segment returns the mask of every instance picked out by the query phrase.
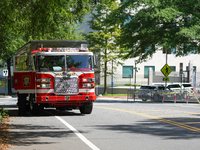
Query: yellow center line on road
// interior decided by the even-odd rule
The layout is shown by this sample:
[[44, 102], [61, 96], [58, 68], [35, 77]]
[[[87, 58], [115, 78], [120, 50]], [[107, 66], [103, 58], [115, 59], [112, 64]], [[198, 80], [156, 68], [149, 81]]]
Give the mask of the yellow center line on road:
[[167, 115], [162, 115], [156, 116], [160, 118], [165, 117], [170, 117], [177, 116], [181, 116], [192, 115], [190, 114], [173, 114], [169, 115], [165, 114]]
[[185, 120], [194, 119], [192, 120], [196, 119], [194, 120], [200, 119], [200, 118], [173, 118], [169, 120]]
[[184, 123], [187, 124], [200, 124], [200, 122], [186, 122], [188, 123]]
[[137, 111], [144, 112], [151, 112], [149, 113], [154, 112], [152, 113], [156, 112], [160, 113], [158, 112], [169, 113], [183, 113], [196, 115], [200, 115], [200, 113], [197, 113], [185, 111], [171, 110], [156, 110], [152, 109], [154, 110], [150, 109], [152, 110], [148, 109], [126, 109], [129, 110]]
[[156, 116], [162, 118], [163, 117], [178, 116], [176, 115], [181, 116], [195, 114], [197, 113], [185, 112], [187, 111], [181, 111], [167, 110], [149, 110], [141, 109], [143, 110], [135, 109], [128, 109], [126, 110], [133, 111], [141, 113], [140, 112], [147, 114], [157, 114], [162, 113], [167, 115], [162, 115]]
[[[185, 124], [173, 121], [168, 119], [164, 119], [156, 116], [149, 115], [147, 114], [134, 111], [131, 111], [123, 109], [112, 108], [106, 107], [94, 106], [95, 108], [99, 108], [112, 110], [124, 112], [133, 114], [141, 116], [152, 119], [156, 120], [170, 124], [180, 127], [196, 132], [200, 133], [200, 128], [193, 127]], [[197, 114], [196, 112], [195, 114]]]

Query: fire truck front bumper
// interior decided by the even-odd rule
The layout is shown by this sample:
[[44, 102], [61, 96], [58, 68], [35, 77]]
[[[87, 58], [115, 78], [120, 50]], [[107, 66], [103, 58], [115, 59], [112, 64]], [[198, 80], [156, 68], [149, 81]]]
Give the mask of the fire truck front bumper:
[[79, 95], [71, 96], [73, 95], [68, 96], [65, 95], [61, 96], [37, 96], [36, 99], [37, 103], [48, 103], [63, 102], [67, 102], [65, 103], [72, 102], [79, 102], [79, 101], [83, 102], [96, 101], [96, 95]]

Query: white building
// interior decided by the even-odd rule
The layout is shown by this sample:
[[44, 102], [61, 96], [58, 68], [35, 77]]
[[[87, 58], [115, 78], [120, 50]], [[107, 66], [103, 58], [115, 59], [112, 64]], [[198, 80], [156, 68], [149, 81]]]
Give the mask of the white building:
[[[175, 56], [172, 51], [172, 53], [171, 54], [167, 54], [167, 60], [166, 58], [166, 54], [162, 50], [158, 50], [154, 55], [153, 53], [153, 57], [146, 61], [147, 62], [137, 63], [136, 66], [138, 69], [139, 67], [138, 71], [135, 77], [135, 61], [137, 58], [128, 59], [122, 63], [124, 63], [124, 65], [122, 66], [118, 66], [113, 75], [107, 77], [107, 84], [110, 85], [113, 80], [114, 85], [134, 84], [145, 85], [149, 84], [148, 72], [149, 68], [152, 68], [153, 72], [153, 77], [152, 82], [153, 84], [158, 83], [165, 83], [162, 78], [166, 78], [161, 71], [161, 70], [165, 64], [168, 64], [172, 70], [168, 77], [169, 79], [168, 83], [169, 82], [189, 82], [193, 84], [193, 86], [199, 86], [200, 84], [200, 66], [198, 66], [200, 57], [200, 55], [196, 54], [190, 54], [186, 56], [182, 57], [175, 57]], [[80, 29], [85, 29], [84, 33], [88, 33], [88, 32], [92, 31], [86, 21], [85, 22], [85, 23], [81, 25]], [[99, 79], [98, 84], [104, 84], [103, 72], [102, 72]], [[182, 68], [183, 74], [180, 74], [180, 66], [182, 62]], [[108, 69], [112, 70], [112, 64], [108, 64]]]
[[[200, 82], [200, 67], [198, 67], [199, 63], [200, 55], [196, 54], [190, 54], [187, 56], [181, 57], [177, 57], [176, 58], [174, 54], [167, 54], [167, 60], [166, 59], [166, 54], [162, 50], [158, 50], [154, 55], [153, 53], [153, 57], [146, 61], [147, 62], [138, 63], [137, 62], [136, 67], [139, 68], [137, 73], [136, 71], [136, 84], [145, 85], [149, 84], [148, 83], [148, 72], [149, 68], [152, 68], [153, 72], [153, 84], [158, 83], [166, 83], [163, 80], [165, 77], [161, 71], [162, 67], [163, 68], [167, 61], [167, 63], [170, 67], [172, 70], [168, 77], [169, 79], [168, 83], [175, 82], [189, 82], [198, 85]], [[133, 59], [128, 59], [122, 63], [124, 63], [124, 65], [123, 66], [119, 66], [115, 72], [114, 70], [113, 80], [114, 84], [120, 85], [129, 84], [133, 84], [135, 83], [135, 60], [137, 60], [137, 58], [131, 58]], [[184, 74], [180, 75], [180, 66], [181, 62], [183, 65], [183, 73]], [[107, 78], [107, 83], [111, 85], [111, 80], [112, 76], [111, 76]], [[112, 64], [108, 64], [110, 70], [112, 68]], [[188, 78], [188, 70], [191, 70], [189, 76]], [[99, 83], [103, 84], [103, 78], [101, 78], [101, 82]], [[193, 70], [189, 68], [191, 68], [192, 66]]]

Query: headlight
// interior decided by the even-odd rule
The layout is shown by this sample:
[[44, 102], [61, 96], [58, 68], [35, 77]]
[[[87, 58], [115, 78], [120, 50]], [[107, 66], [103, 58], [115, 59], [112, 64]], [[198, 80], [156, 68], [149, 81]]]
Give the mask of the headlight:
[[82, 78], [82, 82], [94, 82], [96, 80], [93, 78]]
[[51, 88], [51, 84], [39, 84], [38, 83], [37, 88]]
[[35, 80], [38, 82], [51, 82], [51, 78], [41, 78], [39, 79]]
[[96, 85], [92, 83], [85, 83], [81, 85], [83, 86], [81, 87], [94, 87]]

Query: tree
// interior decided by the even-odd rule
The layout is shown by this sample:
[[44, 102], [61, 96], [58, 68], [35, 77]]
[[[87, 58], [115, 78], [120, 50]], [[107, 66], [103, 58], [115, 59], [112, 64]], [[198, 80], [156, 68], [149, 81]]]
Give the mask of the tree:
[[109, 4], [98, 4], [95, 10], [93, 14], [92, 12], [91, 20], [87, 22], [89, 22], [90, 28], [94, 30], [94, 32], [91, 32], [86, 35], [86, 39], [89, 41], [90, 49], [94, 51], [97, 49], [101, 52], [99, 56], [102, 63], [101, 68], [101, 69], [104, 73], [104, 94], [107, 94], [107, 74], [111, 74], [111, 73], [108, 69], [107, 65], [109, 61], [113, 61], [115, 65], [121, 64], [117, 59], [118, 57], [119, 49], [115, 42], [114, 41], [116, 37], [120, 35], [120, 31], [119, 26], [118, 24], [110, 25], [107, 20], [107, 15], [112, 11], [118, 8], [118, 4], [117, 2], [113, 2]]
[[71, 24], [67, 23], [62, 23], [64, 24], [59, 24], [55, 30], [54, 32], [45, 34], [44, 35], [44, 36], [40, 38], [42, 39], [46, 39], [51, 40], [55, 39], [60, 40], [83, 40], [84, 38], [84, 36], [82, 34], [83, 30], [78, 30], [79, 26], [78, 24], [72, 23]]
[[[164, 51], [165, 50], [176, 48], [176, 56], [183, 56], [188, 54], [186, 53], [199, 53], [200, 51], [199, 38], [200, 40], [200, 22], [199, 18], [200, 14], [200, 4], [198, 0], [187, 1], [177, 0], [138, 0], [126, 0], [126, 2], [121, 3], [120, 7], [111, 13], [109, 17], [116, 18], [112, 23], [115, 24], [116, 22], [121, 24], [123, 26], [121, 28], [122, 32], [120, 36], [117, 40], [117, 43], [127, 51], [120, 52], [126, 54], [124, 58], [128, 58], [139, 57], [139, 61], [146, 60], [149, 56], [151, 57], [158, 49], [158, 47], [163, 47]], [[193, 50], [196, 49], [196, 51]]]
[[63, 0], [56, 1], [54, 0], [12, 0], [15, 2], [16, 6], [19, 11], [20, 15], [19, 19], [23, 21], [22, 28], [25, 33], [25, 37], [27, 42], [29, 39], [39, 39], [45, 35], [43, 34], [51, 34], [58, 29], [58, 25], [64, 24], [73, 25], [77, 23], [78, 22], [82, 22], [84, 18], [85, 15], [92, 11], [96, 4], [99, 3], [104, 3], [107, 1], [105, 0], [67, 0], [69, 1]]
[[[0, 40], [0, 57], [4, 67], [5, 67], [5, 63], [7, 64], [8, 74], [9, 77], [11, 77], [11, 70], [10, 72], [11, 60], [12, 56], [15, 52], [15, 51], [23, 42], [22, 37], [19, 33], [17, 29], [17, 22], [16, 20], [17, 12], [13, 5], [12, 0], [1, 0], [0, 3], [0, 35], [1, 33]], [[11, 93], [11, 80], [8, 80], [8, 93]]]
[[[51, 39], [78, 39], [82, 38], [80, 32], [75, 32], [78, 31], [77, 26], [77, 22], [81, 22], [86, 14], [93, 10], [93, 9], [97, 3], [103, 3], [107, 0], [61, 0], [57, 1], [53, 0], [0, 0], [0, 34], [1, 32], [0, 41], [0, 58], [6, 61], [9, 72], [9, 76], [11, 76], [10, 68], [12, 61], [12, 57], [16, 50], [25, 43], [30, 40]], [[8, 93], [11, 93], [11, 87], [9, 87]], [[11, 85], [10, 80], [9, 81], [9, 85]]]

